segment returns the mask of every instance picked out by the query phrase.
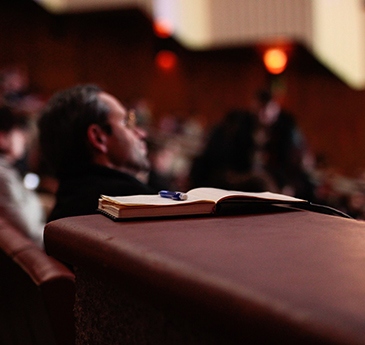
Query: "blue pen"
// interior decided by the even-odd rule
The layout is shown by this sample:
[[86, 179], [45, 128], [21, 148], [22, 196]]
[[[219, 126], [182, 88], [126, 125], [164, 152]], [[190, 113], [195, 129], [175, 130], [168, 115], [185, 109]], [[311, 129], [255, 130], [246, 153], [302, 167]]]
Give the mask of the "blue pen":
[[188, 197], [187, 194], [180, 192], [175, 192], [163, 190], [159, 192], [159, 194], [161, 197], [168, 198], [175, 200], [187, 200]]

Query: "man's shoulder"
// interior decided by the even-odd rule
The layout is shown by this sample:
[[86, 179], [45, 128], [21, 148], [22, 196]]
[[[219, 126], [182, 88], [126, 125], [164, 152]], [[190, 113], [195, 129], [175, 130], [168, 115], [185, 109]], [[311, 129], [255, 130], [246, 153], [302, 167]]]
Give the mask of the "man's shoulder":
[[103, 180], [99, 181], [98, 185], [95, 185], [95, 188], [100, 188], [101, 194], [113, 196], [121, 196], [139, 194], [151, 194], [152, 190], [145, 184], [141, 182], [134, 178], [130, 178], [126, 177], [126, 178]]
[[87, 215], [97, 213], [98, 200], [102, 194], [112, 196], [124, 196], [138, 194], [151, 194], [153, 193], [148, 186], [134, 179], [124, 178], [116, 178], [102, 179], [89, 177], [82, 179], [76, 179], [61, 181], [56, 198], [56, 205], [51, 214], [49, 220], [53, 220], [65, 217]]
[[[73, 193], [77, 194], [81, 193], [92, 194], [107, 194], [112, 192], [123, 195], [137, 194], [142, 192], [146, 193], [150, 192], [149, 187], [134, 177], [128, 174], [112, 169], [100, 166], [91, 166], [88, 170], [83, 172], [79, 171], [60, 179], [60, 190], [67, 190], [68, 193]], [[75, 191], [71, 189], [75, 187]]]

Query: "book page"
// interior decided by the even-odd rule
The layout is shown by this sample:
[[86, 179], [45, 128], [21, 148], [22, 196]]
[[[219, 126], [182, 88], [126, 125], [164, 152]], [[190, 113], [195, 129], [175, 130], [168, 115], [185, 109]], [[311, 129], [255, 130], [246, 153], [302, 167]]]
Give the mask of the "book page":
[[224, 199], [239, 197], [253, 198], [277, 201], [285, 201], [290, 202], [305, 201], [303, 200], [288, 196], [269, 192], [251, 193], [225, 190], [214, 188], [206, 188], [197, 188], [187, 191], [188, 199], [183, 201], [170, 199], [159, 196], [159, 194], [149, 195], [137, 195], [118, 197], [113, 197], [102, 195], [101, 198], [105, 201], [116, 205], [129, 207], [130, 206], [137, 207], [178, 205], [194, 203], [215, 203]]
[[208, 188], [202, 187], [204, 188], [197, 188], [193, 189], [188, 192], [188, 200], [191, 198], [203, 200], [209, 200], [217, 202], [223, 199], [229, 198], [240, 197], [255, 198], [268, 200], [293, 202], [304, 201], [304, 200], [281, 194], [274, 193], [268, 192], [260, 192], [256, 193], [237, 191], [233, 191], [214, 188]]

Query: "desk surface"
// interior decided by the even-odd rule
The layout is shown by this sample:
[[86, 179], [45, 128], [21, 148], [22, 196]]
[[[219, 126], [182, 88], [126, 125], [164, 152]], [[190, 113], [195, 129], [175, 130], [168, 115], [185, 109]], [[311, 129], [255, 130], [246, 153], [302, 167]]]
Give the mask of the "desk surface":
[[165, 289], [192, 299], [199, 300], [225, 312], [233, 318], [247, 315], [258, 320], [271, 320], [318, 336], [330, 342], [348, 344], [365, 344], [365, 222], [301, 211], [274, 214], [142, 221], [115, 222], [101, 215], [86, 216], [61, 219], [48, 224], [44, 233], [47, 252], [59, 259], [75, 265], [92, 267], [96, 270], [111, 270], [135, 275], [160, 289]]

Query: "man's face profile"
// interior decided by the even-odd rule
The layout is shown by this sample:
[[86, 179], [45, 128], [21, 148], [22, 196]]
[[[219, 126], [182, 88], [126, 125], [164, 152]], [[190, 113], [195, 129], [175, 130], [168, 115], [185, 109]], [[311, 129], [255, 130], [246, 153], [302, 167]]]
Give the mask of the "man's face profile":
[[147, 148], [145, 140], [146, 136], [146, 132], [138, 127], [133, 127], [129, 126], [128, 117], [128, 112], [118, 100], [110, 94], [101, 91], [98, 96], [103, 102], [107, 104], [110, 109], [110, 113], [108, 115], [108, 122], [111, 128], [112, 132], [107, 138], [107, 152], [106, 154], [114, 168], [120, 170], [126, 170], [136, 173], [149, 170], [150, 164], [147, 158]]

